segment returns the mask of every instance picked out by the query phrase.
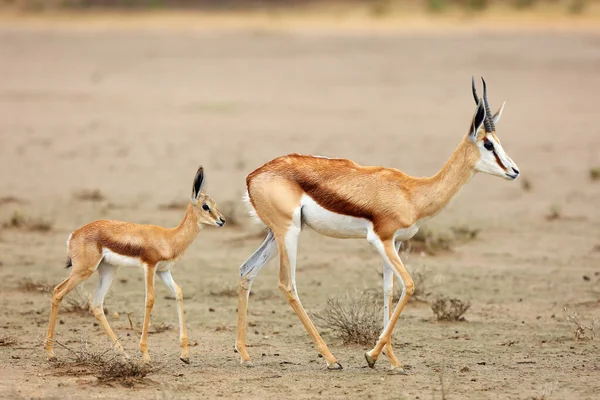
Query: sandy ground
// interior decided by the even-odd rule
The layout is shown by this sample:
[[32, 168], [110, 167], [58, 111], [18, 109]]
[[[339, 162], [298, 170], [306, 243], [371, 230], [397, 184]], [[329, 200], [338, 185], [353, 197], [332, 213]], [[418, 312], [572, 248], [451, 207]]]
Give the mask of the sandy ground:
[[[46, 233], [4, 228], [0, 231], [0, 338], [16, 337], [17, 343], [0, 347], [0, 398], [122, 398], [129, 395], [164, 399], [209, 398], [361, 398], [442, 399], [440, 376], [447, 399], [593, 399], [600, 393], [600, 340], [577, 341], [567, 317], [576, 312], [586, 324], [600, 316], [600, 182], [590, 181], [589, 169], [600, 164], [600, 136], [597, 99], [600, 92], [600, 38], [593, 34], [460, 32], [372, 35], [361, 33], [192, 32], [172, 30], [80, 30], [13, 27], [0, 30], [0, 197], [13, 196], [17, 201], [1, 201], [0, 220], [7, 221], [17, 211], [29, 218], [51, 221], [52, 229]], [[221, 289], [236, 288], [238, 266], [259, 245], [258, 228], [249, 224], [239, 202], [246, 174], [273, 157], [292, 152], [351, 158], [362, 164], [393, 166], [413, 175], [431, 175], [442, 166], [468, 128], [474, 107], [469, 88], [472, 73], [487, 77], [492, 104], [508, 103], [498, 131], [505, 148], [522, 170], [522, 181], [510, 182], [479, 174], [430, 226], [440, 231], [460, 224], [481, 230], [477, 239], [439, 257], [409, 256], [408, 268], [425, 270], [436, 295], [446, 295], [472, 301], [464, 323], [438, 323], [427, 304], [411, 303], [402, 316], [393, 341], [398, 355], [411, 368], [408, 376], [389, 375], [384, 356], [373, 371], [365, 366], [362, 346], [346, 346], [327, 328], [322, 334], [345, 370], [330, 373], [277, 286], [276, 262], [266, 267], [256, 281], [250, 303], [249, 349], [256, 367], [242, 368], [233, 350], [237, 299]], [[64, 279], [65, 241], [71, 231], [89, 221], [106, 218], [175, 226], [184, 211], [160, 209], [161, 204], [188, 199], [192, 177], [199, 163], [206, 167], [208, 192], [240, 226], [204, 230], [173, 272], [183, 290], [191, 347], [191, 366], [179, 362], [176, 307], [166, 288], [158, 283], [153, 324], [166, 323], [176, 328], [149, 336], [150, 355], [165, 368], [133, 388], [98, 384], [94, 375], [70, 373], [47, 362], [42, 346], [50, 303], [49, 295], [20, 288], [25, 278], [54, 285]], [[308, 231], [301, 237], [297, 288], [308, 312], [322, 312], [327, 298], [358, 289], [381, 289], [380, 260], [366, 242], [327, 239]], [[138, 334], [130, 330], [126, 312], [135, 324], [142, 323], [144, 292], [141, 271], [122, 269], [105, 302], [111, 324], [131, 355], [137, 357]], [[85, 337], [93, 349], [105, 349], [109, 344], [92, 316], [61, 312], [56, 339], [75, 349]], [[78, 200], [77, 191], [98, 189], [107, 199], [95, 202]], [[56, 348], [58, 359], [69, 361], [68, 350]], [[96, 283], [96, 276], [82, 286], [90, 294]], [[545, 219], [553, 210], [559, 218]]]

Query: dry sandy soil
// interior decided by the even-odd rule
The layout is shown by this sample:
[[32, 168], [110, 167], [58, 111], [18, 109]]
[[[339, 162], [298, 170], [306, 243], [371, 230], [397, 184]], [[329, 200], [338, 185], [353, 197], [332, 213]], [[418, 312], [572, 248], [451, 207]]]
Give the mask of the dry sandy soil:
[[[165, 399], [206, 398], [361, 398], [440, 399], [443, 386], [446, 399], [593, 399], [600, 393], [600, 338], [576, 341], [568, 316], [576, 312], [587, 325], [600, 316], [600, 181], [590, 180], [590, 169], [600, 165], [600, 136], [597, 99], [600, 92], [600, 36], [592, 33], [422, 32], [418, 33], [208, 32], [115, 29], [105, 30], [30, 28], [0, 28], [0, 212], [3, 224], [18, 211], [27, 218], [50, 221], [51, 231], [42, 232], [3, 227], [0, 231], [0, 340], [12, 336], [17, 342], [0, 345], [0, 398], [121, 398], [128, 395]], [[256, 281], [250, 303], [249, 349], [256, 367], [242, 368], [233, 350], [237, 301], [234, 292], [240, 263], [260, 244], [259, 228], [250, 224], [239, 201], [248, 172], [278, 155], [295, 152], [350, 158], [362, 164], [392, 166], [414, 175], [431, 175], [441, 167], [468, 128], [474, 107], [470, 89], [471, 74], [486, 76], [494, 108], [508, 101], [499, 132], [505, 148], [522, 170], [520, 181], [512, 182], [478, 174], [430, 227], [442, 231], [461, 224], [481, 231], [476, 239], [438, 257], [409, 255], [408, 268], [425, 271], [434, 296], [446, 295], [472, 301], [465, 322], [437, 323], [427, 303], [411, 303], [401, 318], [393, 339], [397, 354], [411, 368], [407, 376], [390, 375], [383, 355], [374, 370], [365, 366], [363, 346], [347, 346], [328, 328], [322, 334], [345, 369], [330, 373], [277, 286], [276, 262], [267, 266]], [[204, 230], [173, 272], [183, 290], [191, 347], [191, 366], [179, 362], [176, 305], [160, 283], [152, 323], [172, 325], [174, 329], [150, 335], [149, 348], [154, 361], [165, 367], [129, 389], [117, 383], [104, 385], [80, 368], [69, 366], [69, 351], [55, 348], [62, 367], [47, 362], [42, 346], [50, 303], [49, 294], [22, 289], [25, 278], [54, 285], [65, 278], [65, 240], [72, 230], [97, 218], [176, 226], [184, 211], [161, 209], [160, 204], [186, 201], [197, 164], [205, 165], [208, 191], [230, 217], [237, 216], [239, 226]], [[301, 237], [297, 288], [308, 312], [324, 311], [327, 298], [358, 289], [381, 289], [380, 260], [365, 241], [333, 240], [308, 231]], [[138, 333], [129, 329], [127, 312], [138, 327], [145, 309], [141, 271], [122, 269], [106, 300], [110, 323], [131, 355], [137, 358]], [[61, 312], [56, 340], [75, 349], [85, 337], [92, 349], [105, 350], [109, 343], [91, 315]], [[84, 201], [77, 192], [98, 189], [106, 199]], [[96, 276], [82, 286], [87, 294], [95, 288]]]

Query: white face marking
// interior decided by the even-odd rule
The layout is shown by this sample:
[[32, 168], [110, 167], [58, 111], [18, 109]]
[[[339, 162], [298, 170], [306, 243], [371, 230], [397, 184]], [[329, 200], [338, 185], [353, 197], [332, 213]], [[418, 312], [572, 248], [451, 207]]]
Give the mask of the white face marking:
[[[505, 152], [499, 141], [495, 140], [493, 135], [489, 134], [486, 134], [485, 139], [492, 144], [494, 150], [489, 150], [485, 148], [485, 140], [481, 140], [477, 142], [480, 153], [480, 158], [475, 166], [476, 171], [502, 177], [506, 179], [515, 180], [519, 173], [514, 171], [518, 171], [518, 167], [510, 157]], [[497, 162], [496, 155], [500, 161], [506, 170], [501, 167]]]
[[303, 222], [318, 233], [335, 238], [366, 238], [368, 234], [373, 228], [372, 223], [366, 219], [353, 217], [332, 212], [322, 207], [317, 203], [308, 195], [303, 195], [301, 201]]

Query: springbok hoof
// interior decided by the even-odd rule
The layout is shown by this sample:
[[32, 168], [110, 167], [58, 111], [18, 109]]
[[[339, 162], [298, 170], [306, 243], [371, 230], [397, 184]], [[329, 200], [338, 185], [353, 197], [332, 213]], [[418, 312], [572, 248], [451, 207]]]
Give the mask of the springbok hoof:
[[376, 359], [373, 359], [369, 353], [367, 351], [365, 354], [365, 358], [370, 368], [374, 368], [376, 361]]
[[180, 357], [180, 360], [186, 364], [190, 364], [190, 361], [188, 357]]
[[389, 374], [398, 375], [409, 375], [407, 374], [409, 373], [400, 366], [391, 366], [389, 372]]
[[52, 356], [48, 356], [47, 359], [48, 362], [55, 362], [57, 361], [57, 357], [54, 355], [50, 355]]
[[241, 365], [247, 367], [247, 368], [251, 368], [255, 366], [254, 365], [250, 360], [241, 360]]
[[338, 362], [333, 362], [335, 363], [330, 364], [327, 366], [327, 370], [333, 371], [336, 370], [341, 370], [343, 369], [342, 365]]

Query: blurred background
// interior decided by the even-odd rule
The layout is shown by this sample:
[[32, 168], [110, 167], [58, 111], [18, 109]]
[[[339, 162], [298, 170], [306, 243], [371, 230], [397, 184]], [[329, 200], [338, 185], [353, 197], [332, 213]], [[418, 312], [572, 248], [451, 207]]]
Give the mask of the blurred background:
[[[120, 398], [132, 389], [98, 384], [94, 375], [68, 365], [48, 365], [41, 347], [50, 303], [48, 291], [64, 278], [65, 241], [71, 231], [98, 218], [175, 226], [183, 216], [197, 165], [205, 166], [208, 192], [228, 219], [225, 229], [206, 228], [172, 272], [185, 293], [193, 365], [178, 365], [175, 303], [160, 284], [152, 322], [168, 328], [149, 337], [152, 358], [169, 366], [136, 387], [138, 394], [168, 398], [196, 398], [207, 393], [228, 398], [332, 397], [415, 398], [425, 393], [450, 398], [585, 399], [599, 393], [597, 321], [600, 316], [600, 137], [597, 104], [600, 87], [600, 0], [423, 0], [320, 1], [0, 0], [0, 357], [3, 367], [0, 398], [49, 398], [68, 394], [74, 398]], [[263, 270], [254, 285], [250, 303], [250, 349], [258, 367], [241, 370], [234, 351], [238, 266], [260, 245], [263, 232], [252, 224], [241, 201], [247, 174], [271, 159], [293, 152], [351, 159], [359, 163], [397, 168], [413, 176], [432, 176], [442, 167], [468, 129], [475, 109], [471, 93], [471, 77], [485, 76], [493, 110], [507, 102], [497, 135], [523, 174], [515, 183], [478, 174], [401, 255], [421, 291], [402, 315], [393, 341], [398, 355], [413, 370], [408, 377], [388, 376], [383, 355], [378, 370], [366, 369], [362, 354], [370, 339], [349, 345], [327, 321], [318, 327], [345, 369], [340, 375], [326, 375], [307, 334], [277, 288], [276, 261]], [[308, 231], [301, 238], [298, 262], [298, 291], [308, 312], [325, 314], [332, 304], [353, 304], [347, 293], [381, 293], [381, 261], [365, 241], [333, 240]], [[135, 354], [144, 305], [142, 273], [122, 269], [106, 300], [111, 324], [130, 353]], [[71, 347], [88, 340], [93, 348], [105, 349], [108, 342], [84, 307], [97, 279], [93, 276], [60, 315], [56, 339]], [[451, 298], [468, 305], [464, 321], [441, 322], [435, 306]], [[67, 350], [56, 349], [59, 359], [69, 360]], [[83, 299], [84, 312], [77, 312], [77, 295]]]

